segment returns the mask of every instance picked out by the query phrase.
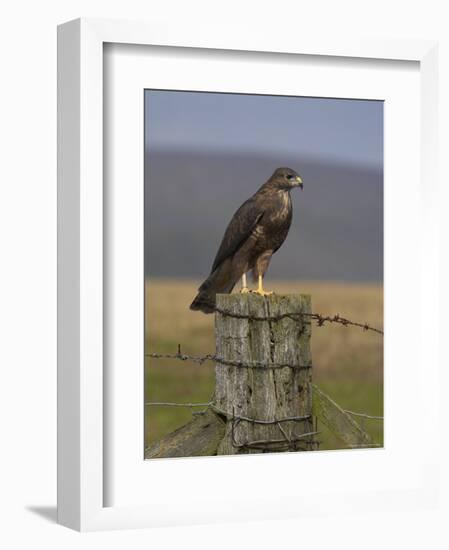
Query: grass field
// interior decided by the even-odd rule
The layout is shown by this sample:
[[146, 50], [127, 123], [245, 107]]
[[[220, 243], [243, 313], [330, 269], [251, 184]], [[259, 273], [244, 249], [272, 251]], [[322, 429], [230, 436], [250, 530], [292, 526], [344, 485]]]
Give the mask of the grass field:
[[[343, 408], [378, 416], [383, 415], [383, 336], [353, 327], [327, 325], [312, 328], [313, 381]], [[189, 307], [198, 285], [198, 281], [151, 280], [146, 283], [146, 352], [176, 353], [179, 343], [184, 354], [200, 355], [214, 352], [214, 316], [190, 311]], [[324, 314], [338, 314], [355, 321], [366, 322], [379, 328], [383, 328], [383, 286], [309, 282], [305, 281], [291, 282], [271, 281], [267, 278], [267, 289], [280, 293], [306, 293], [312, 295], [312, 311]], [[158, 360], [147, 358], [145, 364], [145, 401], [208, 402], [212, 396], [214, 385], [214, 367], [209, 362], [201, 365], [173, 360]], [[188, 421], [192, 418], [190, 409], [158, 407], [146, 407], [145, 428], [145, 445], [147, 446]], [[342, 446], [323, 426], [319, 426], [320, 449], [338, 449]], [[364, 427], [378, 443], [383, 444], [383, 426], [381, 421], [366, 420]]]

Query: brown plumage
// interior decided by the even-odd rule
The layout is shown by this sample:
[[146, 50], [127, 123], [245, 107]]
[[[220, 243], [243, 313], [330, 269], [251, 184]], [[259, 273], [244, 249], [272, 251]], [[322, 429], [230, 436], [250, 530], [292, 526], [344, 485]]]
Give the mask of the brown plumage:
[[263, 291], [261, 281], [267, 269], [272, 256], [279, 248], [286, 238], [291, 224], [292, 216], [292, 205], [290, 195], [291, 188], [302, 186], [302, 181], [299, 175], [293, 170], [289, 168], [278, 168], [266, 183], [236, 211], [227, 228], [216, 256], [209, 276], [200, 286], [196, 297], [190, 306], [191, 310], [200, 310], [206, 313], [212, 313], [215, 309], [216, 293], [230, 293], [239, 279], [252, 269], [254, 280], [259, 279], [259, 294], [267, 294]]

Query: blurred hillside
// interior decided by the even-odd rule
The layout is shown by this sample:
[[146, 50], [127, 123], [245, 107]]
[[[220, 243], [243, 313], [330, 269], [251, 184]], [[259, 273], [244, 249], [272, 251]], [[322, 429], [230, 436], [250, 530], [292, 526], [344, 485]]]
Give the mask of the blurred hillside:
[[323, 162], [323, 159], [299, 158], [281, 155], [274, 157], [225, 153], [152, 150], [145, 153], [145, 199], [146, 215], [145, 264], [146, 276], [181, 278], [202, 278], [207, 275], [226, 226], [235, 210], [267, 180], [276, 167], [286, 165], [298, 171], [304, 179], [304, 190], [293, 190], [294, 219], [288, 238], [273, 260], [268, 273], [269, 278], [375, 282], [383, 282], [383, 175], [381, 170], [366, 166]]

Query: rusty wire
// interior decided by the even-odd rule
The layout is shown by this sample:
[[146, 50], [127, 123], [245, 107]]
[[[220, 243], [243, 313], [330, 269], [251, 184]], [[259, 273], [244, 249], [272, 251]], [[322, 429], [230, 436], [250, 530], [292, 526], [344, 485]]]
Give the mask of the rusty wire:
[[245, 319], [253, 321], [278, 321], [287, 318], [298, 321], [302, 317], [307, 317], [316, 321], [316, 325], [319, 327], [323, 326], [327, 323], [333, 323], [340, 324], [344, 326], [351, 326], [360, 328], [365, 331], [372, 331], [382, 335], [385, 333], [382, 330], [371, 326], [367, 323], [363, 323], [352, 321], [337, 314], [333, 315], [323, 315], [319, 313], [293, 312], [289, 312], [276, 315], [259, 316], [247, 314], [235, 313], [216, 307], [215, 311], [221, 314], [221, 315], [238, 319]]
[[289, 368], [299, 370], [305, 370], [313, 368], [311, 364], [306, 365], [293, 363], [268, 363], [257, 361], [249, 362], [229, 360], [212, 354], [208, 354], [203, 356], [193, 356], [182, 353], [180, 345], [178, 345], [178, 351], [176, 354], [160, 353], [151, 353], [145, 354], [145, 357], [160, 359], [174, 359], [184, 361], [191, 361], [201, 365], [208, 361], [217, 363], [215, 365], [252, 369], [280, 369]]
[[[257, 421], [236, 415], [232, 412], [231, 419], [231, 443], [234, 448], [239, 449], [244, 449], [268, 451], [272, 451], [291, 450], [295, 451], [300, 450], [304, 451], [313, 450], [316, 442], [312, 438], [320, 432], [315, 431], [310, 431], [290, 438], [280, 424], [284, 421], [311, 421], [313, 416], [309, 415], [300, 417], [292, 417], [284, 419], [276, 419], [272, 421]], [[242, 420], [254, 423], [277, 424], [283, 436], [283, 439], [262, 439], [238, 443], [235, 436], [235, 430], [237, 426]], [[309, 449], [301, 446], [301, 444], [309, 445]]]

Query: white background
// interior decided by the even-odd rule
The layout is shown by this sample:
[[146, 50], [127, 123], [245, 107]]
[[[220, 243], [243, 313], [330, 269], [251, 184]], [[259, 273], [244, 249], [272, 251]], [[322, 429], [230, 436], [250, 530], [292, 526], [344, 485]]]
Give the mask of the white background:
[[[141, 547], [168, 548], [177, 544], [184, 548], [271, 547], [312, 545], [316, 548], [378, 548], [399, 545], [411, 548], [447, 548], [449, 537], [443, 523], [449, 513], [429, 511], [415, 516], [398, 510], [396, 515], [369, 517], [361, 509], [354, 518], [342, 517], [275, 522], [104, 533], [78, 534], [56, 525], [41, 516], [55, 517], [56, 475], [56, 100], [56, 24], [81, 16], [113, 17], [131, 19], [182, 19], [186, 25], [207, 25], [217, 21], [230, 27], [236, 20], [247, 27], [284, 28], [288, 34], [316, 29], [316, 35], [363, 33], [373, 36], [439, 38], [443, 54], [449, 59], [449, 42], [443, 2], [427, 1], [418, 3], [377, 1], [370, 4], [363, 2], [282, 2], [245, 2], [228, 0], [216, 6], [214, 2], [133, 1], [119, 2], [102, 0], [53, 2], [42, 0], [38, 2], [16, 2], [2, 9], [0, 115], [1, 149], [0, 178], [1, 298], [1, 371], [3, 375], [0, 393], [0, 472], [1, 518], [0, 543], [3, 548], [34, 547], [58, 548]], [[441, 133], [441, 150], [449, 151], [447, 101], [439, 109], [446, 126]], [[441, 80], [441, 97], [449, 97], [448, 62]], [[449, 206], [448, 183], [442, 190], [441, 205]], [[445, 503], [449, 494], [447, 474], [443, 471]], [[448, 375], [442, 371], [442, 393], [448, 386]], [[449, 306], [445, 289], [442, 311]], [[446, 398], [442, 403], [442, 412], [447, 416]], [[441, 280], [448, 279], [447, 262]], [[446, 232], [448, 216], [443, 216]], [[441, 155], [442, 166], [446, 155]]]
[[[429, 246], [420, 247], [421, 234], [428, 239], [428, 230], [422, 223], [420, 167], [420, 75], [416, 63], [365, 63], [308, 57], [286, 60], [244, 57], [240, 54], [205, 53], [181, 49], [171, 55], [158, 49], [115, 44], [105, 49], [105, 118], [107, 122], [105, 146], [105, 193], [108, 215], [105, 273], [108, 280], [105, 302], [108, 322], [105, 334], [107, 415], [105, 452], [108, 475], [106, 506], [132, 506], [148, 504], [151, 517], [168, 514], [174, 524], [210, 517], [233, 517], [226, 503], [235, 500], [236, 487], [245, 487], [238, 500], [246, 516], [263, 517], [265, 512], [282, 517], [302, 506], [311, 515], [329, 509], [344, 496], [356, 506], [377, 508], [373, 498], [357, 496], [376, 493], [384, 509], [412, 504], [411, 489], [420, 487], [422, 464], [434, 464], [436, 437], [428, 432], [426, 445], [417, 447], [410, 455], [410, 443], [418, 432], [423, 433], [436, 424], [437, 414], [428, 403], [413, 422], [404, 422], [404, 416], [411, 417], [434, 389], [419, 383], [422, 377], [431, 378], [429, 336], [422, 331], [417, 345], [409, 346], [410, 333], [402, 329], [404, 312], [410, 307], [409, 297], [418, 293], [421, 284], [434, 286], [433, 272], [430, 281], [417, 266], [420, 262], [431, 263], [428, 256]], [[224, 458], [166, 461], [142, 461], [143, 401], [135, 397], [143, 395], [142, 362], [143, 336], [143, 151], [143, 110], [142, 91], [146, 88], [211, 90], [315, 96], [385, 99], [385, 164], [385, 310], [387, 334], [394, 334], [394, 338], [385, 338], [385, 451], [293, 455], [252, 456], [235, 460]], [[309, 475], [291, 479], [291, 472], [303, 468]], [[270, 500], [272, 506], [257, 508], [257, 503]], [[315, 511], [312, 499], [317, 493], [321, 495]], [[419, 358], [423, 348], [425, 357], [421, 372]], [[424, 312], [418, 303], [414, 309], [421, 317]], [[190, 507], [180, 502], [187, 494]], [[397, 223], [397, 211], [401, 211], [401, 224]], [[418, 493], [416, 499], [420, 502], [426, 498]], [[408, 391], [402, 392], [405, 379]], [[212, 507], [212, 497], [219, 497]]]

